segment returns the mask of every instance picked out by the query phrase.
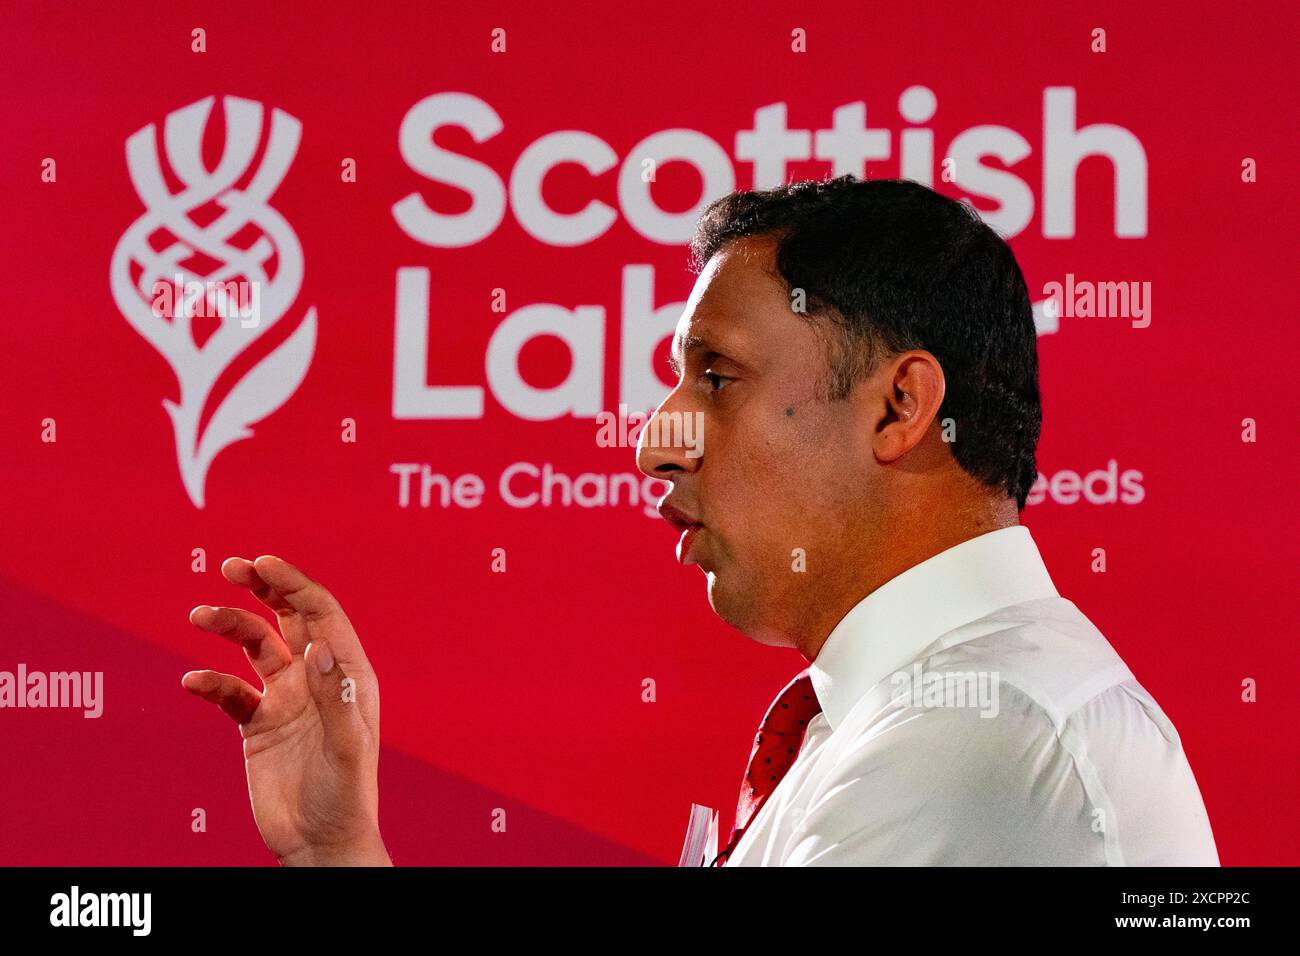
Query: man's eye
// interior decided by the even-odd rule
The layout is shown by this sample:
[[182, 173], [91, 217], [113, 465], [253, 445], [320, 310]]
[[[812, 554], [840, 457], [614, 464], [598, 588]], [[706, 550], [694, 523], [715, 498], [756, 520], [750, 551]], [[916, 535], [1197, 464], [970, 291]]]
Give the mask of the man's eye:
[[713, 372], [705, 372], [704, 377], [708, 380], [714, 391], [719, 391], [726, 385], [723, 383], [729, 383], [732, 379]]

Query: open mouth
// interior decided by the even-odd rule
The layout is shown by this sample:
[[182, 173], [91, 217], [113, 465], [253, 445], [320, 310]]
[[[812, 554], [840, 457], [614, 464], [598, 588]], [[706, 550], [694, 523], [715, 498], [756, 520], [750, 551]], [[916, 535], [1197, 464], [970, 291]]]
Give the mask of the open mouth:
[[691, 556], [692, 546], [697, 536], [704, 526], [698, 521], [680, 509], [670, 504], [665, 501], [660, 502], [658, 509], [660, 514], [680, 535], [676, 551], [678, 561], [683, 565], [695, 563]]
[[662, 518], [678, 531], [683, 531], [701, 526], [701, 524], [676, 507], [661, 501], [657, 508]]

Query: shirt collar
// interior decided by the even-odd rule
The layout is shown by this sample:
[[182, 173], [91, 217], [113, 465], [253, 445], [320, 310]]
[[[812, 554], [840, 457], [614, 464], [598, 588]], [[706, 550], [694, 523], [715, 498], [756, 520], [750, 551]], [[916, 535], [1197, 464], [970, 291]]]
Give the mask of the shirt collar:
[[913, 566], [879, 587], [854, 606], [831, 632], [808, 671], [825, 716], [832, 729], [838, 727], [861, 698], [889, 674], [911, 662], [919, 652], [946, 633], [1005, 607], [1058, 594], [1028, 529], [1018, 525], [978, 535]]

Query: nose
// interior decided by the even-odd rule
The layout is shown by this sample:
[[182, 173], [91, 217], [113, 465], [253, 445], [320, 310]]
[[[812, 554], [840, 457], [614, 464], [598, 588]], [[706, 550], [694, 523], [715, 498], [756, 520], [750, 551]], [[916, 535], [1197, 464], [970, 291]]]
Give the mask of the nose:
[[702, 464], [703, 454], [702, 415], [685, 407], [675, 389], [655, 411], [638, 436], [636, 459], [639, 470], [648, 477], [669, 480], [697, 471]]

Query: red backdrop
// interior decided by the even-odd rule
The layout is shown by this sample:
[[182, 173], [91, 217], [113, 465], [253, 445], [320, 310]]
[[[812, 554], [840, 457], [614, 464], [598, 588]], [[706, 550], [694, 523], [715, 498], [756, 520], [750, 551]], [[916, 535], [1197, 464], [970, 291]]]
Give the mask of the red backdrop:
[[[698, 571], [675, 566], [672, 532], [637, 506], [511, 506], [497, 483], [517, 462], [603, 476], [634, 472], [632, 450], [599, 445], [590, 402], [610, 411], [647, 393], [620, 385], [625, 353], [635, 376], [667, 348], [638, 341], [678, 312], [691, 287], [680, 224], [714, 193], [772, 178], [827, 176], [835, 110], [861, 102], [877, 156], [854, 170], [881, 178], [926, 168], [943, 193], [966, 197], [1008, 233], [1036, 302], [1049, 282], [1150, 282], [1148, 318], [1064, 316], [1040, 337], [1045, 424], [1039, 464], [1046, 481], [1025, 513], [1060, 589], [1099, 625], [1180, 728], [1226, 864], [1300, 863], [1295, 812], [1295, 401], [1287, 365], [1300, 341], [1286, 303], [1296, 264], [1294, 6], [1206, 9], [1111, 3], [1037, 11], [1016, 2], [912, 9], [838, 2], [799, 12], [784, 4], [537, 7], [464, 12], [447, 7], [145, 3], [130, 6], [5, 4], [2, 49], [5, 300], [0, 670], [103, 671], [103, 717], [64, 710], [0, 709], [0, 863], [269, 863], [248, 810], [238, 733], [222, 714], [181, 690], [179, 675], [202, 665], [251, 675], [239, 650], [188, 625], [190, 607], [241, 599], [217, 570], [226, 555], [281, 554], [332, 588], [356, 625], [383, 683], [383, 829], [398, 863], [674, 862], [691, 801], [730, 810], [756, 719], [801, 660], [751, 643], [712, 616]], [[213, 456], [198, 504], [186, 484], [166, 400], [180, 402], [175, 365], [128, 323], [109, 280], [132, 223], [205, 231], [272, 155], [291, 160], [269, 200], [246, 199], [245, 217], [275, 241], [268, 269], [292, 271], [300, 244], [301, 289], [278, 270], [279, 320], [228, 363], [204, 403], [201, 426], [256, 366], [289, 388], [295, 354], [306, 376], [283, 404]], [[261, 143], [232, 192], [207, 209], [162, 207], [137, 192], [125, 143], [152, 123], [168, 192], [182, 187], [161, 135], [171, 114], [215, 96], [199, 147], [210, 172], [222, 157], [231, 96], [280, 110], [301, 122], [300, 142]], [[400, 504], [396, 463], [483, 480], [478, 506]], [[453, 418], [455, 394], [427, 392], [425, 418], [394, 414], [396, 352], [431, 385], [481, 388], [482, 416]], [[396, 342], [398, 269], [428, 277], [427, 350]], [[784, 105], [794, 156], [813, 142], [814, 158], [757, 168], [745, 134]], [[1054, 187], [1045, 155], [1094, 125], [1123, 158], [1089, 157]], [[514, 354], [508, 340], [549, 302], [577, 339], [536, 334]], [[567, 381], [579, 398], [530, 416], [519, 409], [520, 383], [551, 392]], [[708, 167], [666, 155], [646, 187], [642, 161], [670, 139]], [[595, 205], [590, 233], [540, 221]], [[392, 211], [402, 201], [432, 221], [421, 241]], [[573, 144], [602, 160], [587, 170], [565, 151]], [[1052, 131], [1071, 96], [1075, 125]], [[489, 828], [496, 807], [508, 810], [505, 834]], [[193, 809], [206, 810], [207, 832], [191, 831]], [[955, 182], [940, 179], [949, 155], [958, 154]], [[537, 484], [525, 473], [509, 489], [523, 496]], [[1107, 572], [1093, 572], [1093, 549], [1106, 549]]]

